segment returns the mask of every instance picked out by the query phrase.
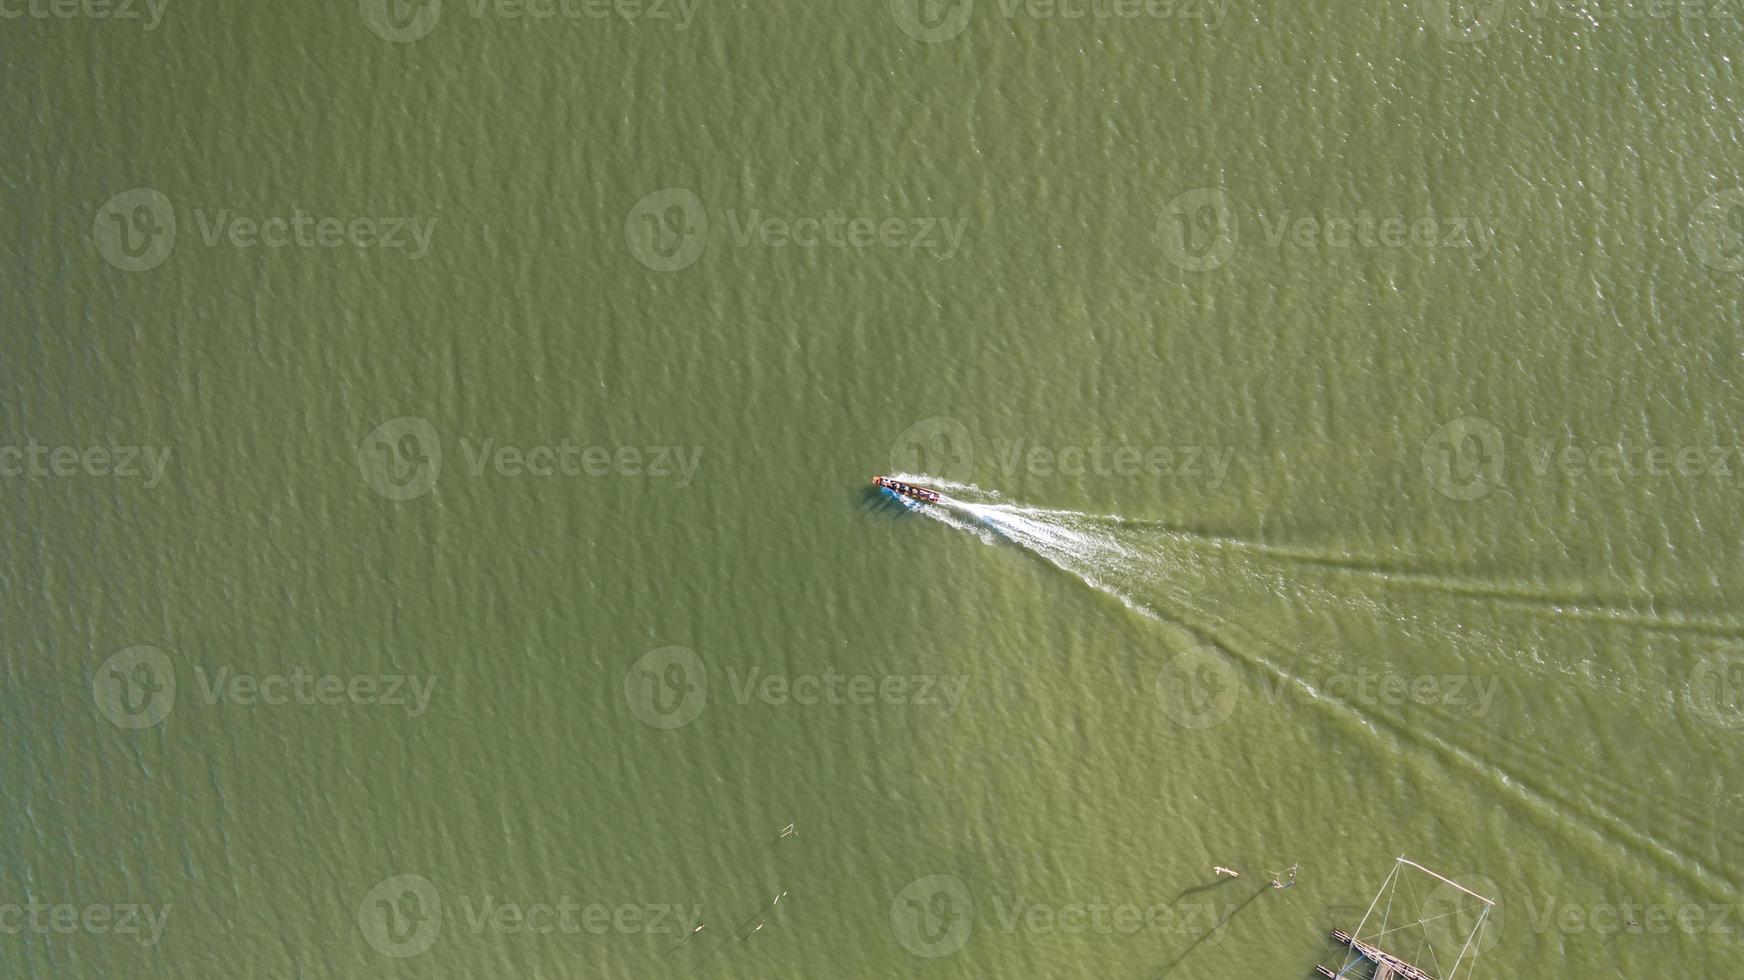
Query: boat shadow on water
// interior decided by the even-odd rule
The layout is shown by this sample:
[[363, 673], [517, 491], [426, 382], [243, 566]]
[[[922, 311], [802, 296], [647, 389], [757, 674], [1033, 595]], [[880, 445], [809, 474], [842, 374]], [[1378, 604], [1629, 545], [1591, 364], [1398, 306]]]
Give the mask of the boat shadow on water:
[[856, 490], [859, 508], [863, 512], [896, 519], [923, 516], [915, 512], [918, 508], [926, 505], [908, 501], [891, 491], [875, 486], [860, 485]]

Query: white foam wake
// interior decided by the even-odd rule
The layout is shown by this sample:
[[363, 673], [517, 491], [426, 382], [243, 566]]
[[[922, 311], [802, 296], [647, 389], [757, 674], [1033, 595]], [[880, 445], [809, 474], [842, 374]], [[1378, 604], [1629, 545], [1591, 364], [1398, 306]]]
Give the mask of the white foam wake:
[[[1172, 621], [1200, 632], [1211, 626], [1223, 634], [1248, 632], [1230, 620], [1215, 595], [1244, 596], [1248, 602], [1261, 596], [1322, 611], [1355, 610], [1416, 640], [1433, 639], [1473, 659], [1502, 657], [1546, 670], [1533, 651], [1514, 650], [1475, 627], [1438, 621], [1411, 607], [1354, 591], [1330, 588], [1298, 573], [1300, 560], [1254, 561], [1259, 556], [1226, 547], [1205, 547], [1230, 540], [1187, 533], [1123, 517], [1003, 503], [999, 492], [923, 474], [895, 474], [895, 478], [940, 490], [943, 500], [931, 505], [904, 500], [911, 509], [991, 543], [1011, 542], [1149, 618]], [[1302, 635], [1270, 657], [1253, 648], [1237, 652], [1282, 674], [1277, 659], [1308, 652], [1295, 648], [1311, 640]], [[1342, 656], [1342, 650], [1320, 650], [1321, 655]]]
[[[1292, 553], [1261, 542], [1189, 532], [1150, 521], [1007, 504], [997, 491], [920, 474], [896, 474], [898, 479], [937, 489], [945, 496], [937, 505], [905, 501], [912, 510], [992, 544], [1013, 544], [1149, 618], [1182, 627], [1256, 669], [1307, 692], [1313, 702], [1398, 744], [1416, 744], [1439, 759], [1499, 783], [1547, 808], [1553, 808], [1653, 851], [1695, 884], [1723, 879], [1700, 850], [1637, 827], [1628, 816], [1655, 807], [1661, 819], [1678, 818], [1690, 833], [1713, 833], [1703, 814], [1666, 806], [1591, 764], [1544, 748], [1473, 737], [1469, 718], [1454, 712], [1443, 718], [1427, 709], [1414, 710], [1408, 721], [1396, 709], [1322, 697], [1312, 681], [1347, 670], [1412, 670], [1380, 648], [1385, 661], [1373, 662], [1374, 644], [1350, 648], [1338, 626], [1317, 614], [1342, 610], [1362, 613], [1420, 655], [1425, 644], [1458, 654], [1430, 670], [1481, 675], [1516, 670], [1559, 675], [1624, 698], [1618, 708], [1641, 710], [1643, 719], [1657, 719], [1663, 699], [1625, 689], [1582, 664], [1544, 656], [1535, 629], [1508, 641], [1488, 629], [1423, 610], [1396, 587], [1423, 587], [1426, 578], [1405, 567], [1376, 572], [1380, 564], [1344, 566], [1317, 554]], [[1462, 579], [1441, 591], [1491, 603], [1512, 591]], [[1368, 585], [1394, 586], [1394, 594], [1367, 594], [1350, 580], [1314, 581], [1353, 573]], [[1284, 616], [1251, 614], [1260, 604], [1281, 606]], [[1583, 787], [1578, 797], [1563, 790], [1563, 785]]]

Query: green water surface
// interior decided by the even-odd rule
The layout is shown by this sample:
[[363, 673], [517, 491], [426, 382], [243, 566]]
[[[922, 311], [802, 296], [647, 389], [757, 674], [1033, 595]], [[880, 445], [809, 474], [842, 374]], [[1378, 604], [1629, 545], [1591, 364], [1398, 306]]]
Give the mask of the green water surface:
[[[1335, 4], [688, 3], [211, 3], [86, 8], [38, 1], [0, 19], [0, 135], [4, 136], [0, 495], [0, 973], [29, 977], [1307, 977], [1403, 853], [1498, 899], [1476, 977], [1736, 976], [1744, 951], [1739, 889], [1744, 731], [1741, 373], [1743, 13], [1727, 5]], [[1070, 536], [1037, 550], [903, 510], [864, 484], [896, 468], [979, 486], [972, 499], [1085, 514], [1024, 517]], [[166, 910], [159, 933], [102, 916]], [[1447, 937], [1450, 893], [1418, 892]], [[1272, 891], [1266, 874], [1294, 863], [1296, 887]]]

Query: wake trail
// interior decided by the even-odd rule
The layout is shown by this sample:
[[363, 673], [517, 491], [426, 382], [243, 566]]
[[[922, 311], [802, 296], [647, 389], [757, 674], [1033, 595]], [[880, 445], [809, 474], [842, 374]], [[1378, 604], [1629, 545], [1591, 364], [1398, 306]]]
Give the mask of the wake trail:
[[1421, 590], [1504, 604], [1537, 616], [1601, 621], [1645, 630], [1672, 633], [1687, 632], [1732, 638], [1744, 633], [1744, 619], [1671, 609], [1653, 595], [1605, 596], [1587, 588], [1551, 588], [1524, 582], [1500, 582], [1474, 577], [1427, 573], [1343, 552], [1274, 545], [1248, 539], [1193, 530], [1161, 521], [1008, 504], [997, 491], [920, 474], [901, 474], [897, 477], [956, 494], [947, 503], [968, 509], [995, 505], [999, 513], [1045, 521], [1053, 520], [1154, 534], [1187, 546], [1216, 552], [1254, 555], [1287, 564], [1313, 566], [1329, 572], [1367, 579], [1390, 588]]
[[[1458, 633], [1371, 600], [1340, 595], [1292, 581], [1282, 573], [1271, 575], [1226, 564], [1211, 569], [1200, 562], [1120, 538], [1119, 529], [1165, 531], [1171, 540], [1204, 543], [1208, 537], [1161, 528], [1150, 522], [1001, 503], [998, 492], [920, 475], [898, 475], [902, 479], [950, 492], [937, 506], [911, 502], [913, 510], [993, 544], [1008, 541], [1150, 619], [1181, 624], [1285, 684], [1297, 685], [1313, 696], [1313, 703], [1375, 735], [1384, 730], [1393, 738], [1416, 745], [1529, 799], [1545, 814], [1580, 812], [1663, 862], [1681, 876], [1709, 888], [1728, 876], [1686, 851], [1631, 824], [1589, 791], [1600, 786], [1614, 799], [1641, 803], [1641, 793], [1606, 773], [1586, 771], [1555, 754], [1515, 744], [1506, 752], [1515, 764], [1579, 772], [1589, 790], [1579, 800], [1436, 731], [1339, 699], [1322, 697], [1315, 685], [1286, 666], [1285, 659], [1301, 659], [1301, 638], [1291, 644], [1230, 621], [1195, 592], [1194, 584], [1235, 575], [1276, 595], [1357, 608], [1390, 622], [1431, 634], [1462, 651], [1474, 653], [1508, 648], [1478, 629], [1462, 628]], [[1535, 655], [1525, 666], [1593, 681], [1589, 672], [1548, 663]], [[1657, 803], [1662, 817], [1676, 815], [1687, 829], [1700, 823], [1692, 814], [1677, 813], [1662, 799]], [[1254, 542], [1241, 542], [1237, 549], [1278, 557]]]
[[[1117, 520], [1079, 513], [947, 497], [938, 505], [918, 508], [928, 516], [977, 535], [986, 543], [1003, 537], [1140, 612], [1157, 618], [1140, 597], [1165, 595], [1173, 606], [1209, 615], [1213, 608], [1198, 595], [1215, 583], [1225, 586], [1233, 582], [1268, 596], [1309, 603], [1322, 610], [1345, 609], [1360, 612], [1373, 621], [1387, 623], [1419, 637], [1431, 636], [1472, 660], [1492, 660], [1512, 646], [1474, 627], [1455, 629], [1414, 612], [1367, 597], [1336, 592], [1290, 575], [1286, 569], [1267, 570], [1248, 564], [1212, 563], [1194, 554], [1121, 539]], [[1551, 663], [1529, 654], [1523, 662], [1526, 668], [1591, 683], [1590, 670]]]
[[1498, 582], [1479, 578], [1427, 573], [1346, 554], [1277, 546], [1234, 537], [1193, 532], [1157, 522], [1085, 515], [1086, 519], [1105, 519], [1121, 527], [1145, 528], [1188, 545], [1261, 556], [1268, 559], [1318, 567], [1330, 572], [1369, 579], [1390, 587], [1415, 589], [1502, 603], [1538, 615], [1609, 622], [1653, 631], [1698, 633], [1730, 637], [1744, 632], [1744, 620], [1666, 608], [1653, 596], [1609, 597], [1571, 588], [1547, 588], [1523, 582]]

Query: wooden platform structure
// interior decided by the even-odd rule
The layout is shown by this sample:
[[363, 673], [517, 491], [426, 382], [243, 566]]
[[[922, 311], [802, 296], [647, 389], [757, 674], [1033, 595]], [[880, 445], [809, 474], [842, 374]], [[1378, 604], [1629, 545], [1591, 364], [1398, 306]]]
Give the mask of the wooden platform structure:
[[[1471, 980], [1472, 965], [1484, 949], [1484, 931], [1495, 901], [1400, 855], [1353, 932], [1333, 929], [1330, 937], [1346, 948], [1337, 967], [1315, 965], [1315, 975], [1328, 980], [1438, 980], [1428, 971], [1372, 944], [1378, 941], [1410, 945], [1414, 934], [1418, 959], [1426, 948], [1441, 980], [1462, 980], [1461, 966], [1467, 967], [1463, 980]], [[1407, 881], [1420, 874], [1434, 881], [1433, 892], [1420, 901]], [[1428, 916], [1430, 902], [1443, 903], [1451, 899], [1452, 909]], [[1427, 923], [1444, 920], [1445, 937], [1430, 934]], [[1395, 898], [1406, 895], [1406, 908], [1395, 911]], [[1455, 925], [1466, 932], [1462, 941], [1453, 931]], [[1470, 918], [1470, 929], [1465, 929], [1465, 919]], [[1385, 938], [1409, 930], [1409, 934]]]
[[[1342, 930], [1333, 930], [1331, 935], [1334, 940], [1348, 947], [1374, 965], [1373, 980], [1436, 980], [1430, 974], [1412, 964], [1367, 943], [1356, 939]], [[1340, 975], [1325, 967], [1317, 965], [1315, 970], [1320, 977], [1338, 979]]]

